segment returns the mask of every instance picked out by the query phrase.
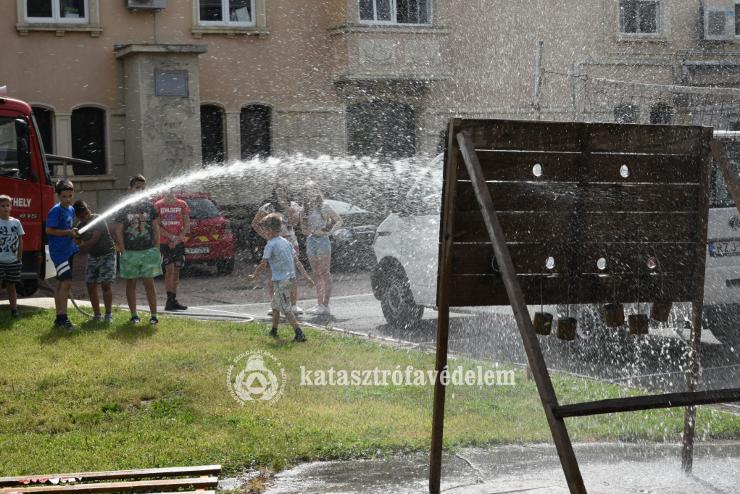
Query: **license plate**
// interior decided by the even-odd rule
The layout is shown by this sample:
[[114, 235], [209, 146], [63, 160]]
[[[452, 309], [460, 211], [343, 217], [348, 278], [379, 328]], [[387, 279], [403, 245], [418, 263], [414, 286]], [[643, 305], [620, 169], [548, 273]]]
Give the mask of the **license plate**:
[[729, 240], [727, 241], [718, 241], [709, 243], [709, 252], [711, 257], [716, 257], [733, 256], [740, 255], [740, 240]]
[[185, 251], [186, 254], [205, 254], [209, 253], [209, 248], [207, 247], [194, 247], [190, 248], [186, 248]]

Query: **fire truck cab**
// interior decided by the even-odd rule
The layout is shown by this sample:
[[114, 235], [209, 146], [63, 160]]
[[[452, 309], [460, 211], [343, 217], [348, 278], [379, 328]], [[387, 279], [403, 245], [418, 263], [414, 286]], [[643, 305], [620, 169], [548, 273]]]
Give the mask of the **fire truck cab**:
[[20, 296], [29, 296], [37, 290], [39, 279], [44, 279], [46, 262], [45, 249], [46, 242], [45, 227], [46, 214], [53, 205], [55, 200], [51, 176], [37, 126], [30, 105], [22, 101], [0, 96], [0, 193], [8, 195], [12, 198], [11, 216], [18, 218], [21, 222], [25, 231], [23, 239], [24, 248], [23, 255], [22, 282], [17, 288]]

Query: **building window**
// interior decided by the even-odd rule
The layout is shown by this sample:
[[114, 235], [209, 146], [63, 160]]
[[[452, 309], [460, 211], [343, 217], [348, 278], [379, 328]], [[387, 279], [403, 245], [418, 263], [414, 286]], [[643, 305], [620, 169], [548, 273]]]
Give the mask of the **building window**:
[[225, 158], [224, 119], [224, 112], [219, 106], [213, 105], [202, 105], [200, 110], [201, 122], [201, 131], [202, 163], [206, 165], [223, 162]]
[[660, 0], [619, 0], [619, 8], [620, 32], [624, 34], [658, 34], [660, 27]]
[[616, 123], [624, 124], [627, 123], [637, 123], [639, 119], [639, 109], [636, 105], [632, 104], [621, 104], [616, 106], [614, 110], [614, 119]]
[[54, 142], [53, 138], [54, 126], [54, 113], [53, 111], [43, 107], [38, 107], [34, 106], [32, 109], [34, 118], [40, 135], [44, 150], [47, 153], [54, 154]]
[[271, 108], [263, 105], [249, 105], [241, 109], [240, 118], [241, 159], [249, 159], [258, 156], [265, 157], [271, 155]]
[[650, 114], [650, 124], [661, 124], [668, 125], [672, 124], [673, 116], [673, 110], [671, 106], [665, 103], [657, 103], [651, 107]]
[[82, 23], [87, 24], [89, 20], [88, 0], [25, 0], [25, 18], [28, 23]]
[[350, 154], [357, 156], [378, 156], [386, 158], [402, 158], [414, 156], [416, 149], [416, 117], [414, 109], [408, 104], [392, 101], [372, 101], [362, 103], [349, 107], [347, 111], [348, 148]]
[[200, 25], [239, 26], [255, 26], [255, 0], [196, 0], [198, 3], [198, 17]]
[[106, 115], [104, 110], [92, 107], [84, 107], [73, 110], [71, 117], [72, 153], [73, 157], [91, 161], [92, 165], [73, 164], [74, 175], [98, 175], [106, 173]]
[[360, 21], [364, 23], [397, 24], [429, 24], [431, 19], [431, 11], [430, 6], [431, 0], [359, 0], [359, 5]]
[[740, 0], [736, 0], [735, 3], [735, 35], [740, 37]]

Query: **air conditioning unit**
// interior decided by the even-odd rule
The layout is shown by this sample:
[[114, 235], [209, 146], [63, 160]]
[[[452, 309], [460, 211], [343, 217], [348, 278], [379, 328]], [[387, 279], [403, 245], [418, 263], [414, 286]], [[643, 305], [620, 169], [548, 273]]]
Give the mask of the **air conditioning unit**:
[[148, 10], [160, 10], [166, 7], [167, 0], [126, 0], [126, 5], [129, 9]]
[[704, 35], [703, 39], [715, 41], [730, 41], [735, 39], [735, 10], [734, 5], [730, 7], [715, 5], [705, 5], [703, 9], [703, 31]]

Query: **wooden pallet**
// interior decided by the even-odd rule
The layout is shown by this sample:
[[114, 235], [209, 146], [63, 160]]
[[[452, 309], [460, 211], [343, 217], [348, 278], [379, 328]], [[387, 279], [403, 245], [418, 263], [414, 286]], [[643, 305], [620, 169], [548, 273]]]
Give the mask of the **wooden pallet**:
[[201, 466], [157, 468], [130, 470], [67, 473], [44, 475], [32, 475], [12, 477], [0, 477], [0, 494], [92, 493], [173, 493], [196, 492], [200, 494], [215, 494], [221, 468], [220, 464]]

